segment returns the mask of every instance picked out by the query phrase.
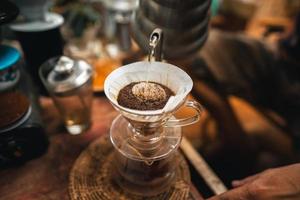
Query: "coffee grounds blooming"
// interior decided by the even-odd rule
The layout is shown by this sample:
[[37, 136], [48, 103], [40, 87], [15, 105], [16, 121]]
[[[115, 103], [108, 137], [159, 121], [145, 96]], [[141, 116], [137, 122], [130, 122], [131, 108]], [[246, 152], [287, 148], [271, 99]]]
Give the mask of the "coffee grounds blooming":
[[167, 87], [161, 84], [153, 82], [133, 82], [126, 86], [121, 89], [118, 95], [117, 102], [118, 100], [119, 106], [120, 105], [127, 108], [138, 110], [155, 110], [162, 109], [166, 104], [170, 97], [174, 95], [174, 92], [172, 91]]

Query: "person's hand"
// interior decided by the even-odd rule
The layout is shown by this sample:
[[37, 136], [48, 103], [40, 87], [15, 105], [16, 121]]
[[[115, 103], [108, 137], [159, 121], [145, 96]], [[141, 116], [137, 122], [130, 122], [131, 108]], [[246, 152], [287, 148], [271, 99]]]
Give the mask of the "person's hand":
[[284, 167], [272, 169], [267, 170], [263, 172], [246, 178], [242, 180], [232, 182], [234, 189], [217, 196], [207, 199], [210, 200], [300, 200], [300, 164], [295, 164]]

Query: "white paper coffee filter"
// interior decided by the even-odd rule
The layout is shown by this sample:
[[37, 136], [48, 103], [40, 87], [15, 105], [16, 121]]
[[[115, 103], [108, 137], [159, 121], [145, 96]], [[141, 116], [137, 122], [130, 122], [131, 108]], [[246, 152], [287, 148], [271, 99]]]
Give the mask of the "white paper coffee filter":
[[[157, 62], [150, 62], [142, 61], [123, 66], [115, 70], [106, 78], [104, 86], [104, 90], [106, 95], [113, 105], [117, 106], [118, 108], [131, 113], [139, 115], [157, 115], [169, 112], [174, 110], [179, 104], [183, 102], [188, 94], [192, 90], [193, 83], [191, 79], [188, 74], [181, 69], [173, 65], [167, 63]], [[120, 106], [117, 101], [117, 98], [120, 90], [127, 85], [133, 82], [139, 82], [142, 81], [149, 81], [159, 83], [164, 85], [171, 89], [176, 95], [170, 98], [164, 108], [159, 110], [149, 111], [143, 111], [130, 109]]]

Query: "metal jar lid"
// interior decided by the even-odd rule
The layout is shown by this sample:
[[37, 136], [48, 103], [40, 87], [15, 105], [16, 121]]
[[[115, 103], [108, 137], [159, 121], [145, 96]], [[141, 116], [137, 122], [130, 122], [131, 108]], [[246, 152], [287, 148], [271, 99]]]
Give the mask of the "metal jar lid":
[[89, 64], [82, 60], [74, 60], [70, 58], [65, 56], [61, 56], [57, 61], [55, 65], [51, 71], [49, 73], [47, 77], [47, 81], [49, 86], [55, 94], [56, 93], [61, 93], [70, 91], [79, 87], [85, 84], [92, 76], [92, 68]]

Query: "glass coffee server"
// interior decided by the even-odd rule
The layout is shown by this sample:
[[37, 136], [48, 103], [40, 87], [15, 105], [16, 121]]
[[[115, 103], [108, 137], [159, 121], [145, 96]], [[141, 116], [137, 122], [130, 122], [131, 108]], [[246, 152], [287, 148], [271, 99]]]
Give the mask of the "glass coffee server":
[[[153, 61], [149, 60], [129, 64], [115, 70], [107, 77], [104, 87], [105, 93], [108, 98], [115, 109], [119, 111], [120, 115], [116, 117], [111, 126], [110, 133], [110, 139], [115, 149], [113, 168], [115, 176], [114, 178], [121, 188], [134, 194], [145, 196], [152, 196], [163, 192], [170, 188], [176, 177], [176, 169], [178, 162], [177, 150], [181, 141], [181, 127], [189, 125], [197, 122], [203, 110], [201, 105], [195, 101], [186, 100], [188, 95], [192, 88], [193, 84], [192, 80], [187, 73], [175, 66], [167, 63]], [[175, 94], [170, 97], [163, 109], [155, 110], [134, 110], [119, 105], [117, 99], [119, 91], [125, 86], [133, 82], [140, 82], [143, 81], [149, 81], [161, 84], [171, 89]], [[196, 115], [183, 119], [178, 119], [174, 117], [174, 113], [182, 106], [186, 106], [195, 110]], [[155, 37], [154, 43], [158, 43], [161, 37], [161, 31], [151, 35]], [[150, 57], [155, 55], [155, 46], [152, 42], [152, 49], [150, 52]]]

